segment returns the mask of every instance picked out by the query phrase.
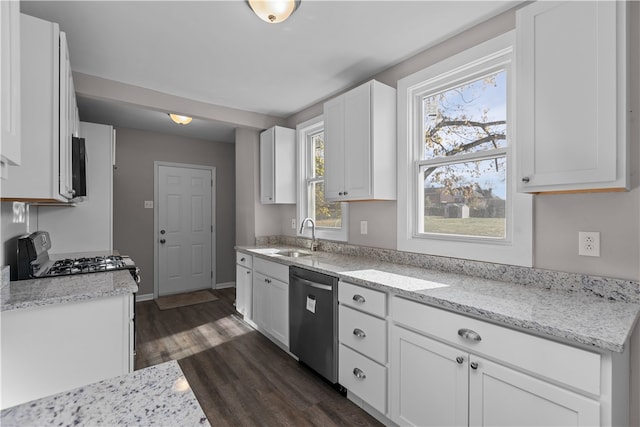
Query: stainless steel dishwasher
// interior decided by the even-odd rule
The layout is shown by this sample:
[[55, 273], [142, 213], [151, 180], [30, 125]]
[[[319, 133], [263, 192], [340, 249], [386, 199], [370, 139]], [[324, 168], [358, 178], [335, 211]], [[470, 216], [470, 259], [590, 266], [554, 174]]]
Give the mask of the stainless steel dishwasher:
[[339, 391], [343, 391], [338, 382], [338, 328], [337, 292], [338, 278], [297, 267], [291, 265], [289, 276], [290, 328], [290, 351], [299, 358], [299, 361], [311, 368], [337, 387]]

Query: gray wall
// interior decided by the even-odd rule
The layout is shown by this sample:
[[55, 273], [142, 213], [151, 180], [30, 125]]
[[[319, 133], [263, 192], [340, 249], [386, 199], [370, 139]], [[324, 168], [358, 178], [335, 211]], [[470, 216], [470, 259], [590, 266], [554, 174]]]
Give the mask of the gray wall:
[[116, 169], [114, 171], [114, 240], [113, 247], [123, 253], [131, 256], [142, 271], [142, 281], [139, 294], [153, 294], [154, 270], [153, 252], [154, 248], [154, 209], [145, 209], [143, 201], [154, 200], [154, 161], [161, 161], [211, 166], [216, 166], [216, 284], [235, 282], [235, 257], [234, 252], [235, 234], [235, 148], [233, 144], [218, 143], [130, 129], [117, 129]]

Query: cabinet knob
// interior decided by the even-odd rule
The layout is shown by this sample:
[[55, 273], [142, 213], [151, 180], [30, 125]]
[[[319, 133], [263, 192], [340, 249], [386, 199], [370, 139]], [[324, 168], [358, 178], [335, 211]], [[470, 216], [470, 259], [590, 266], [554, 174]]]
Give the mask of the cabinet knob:
[[348, 192], [346, 191], [345, 190], [343, 194], [345, 195], [348, 195]]
[[243, 257], [239, 260], [242, 262], [244, 262], [246, 260], [245, 257]]
[[528, 183], [530, 182], [530, 178], [528, 177], [523, 177], [522, 180], [523, 183]]
[[468, 340], [475, 341], [481, 341], [481, 336], [476, 332], [472, 330], [464, 328], [458, 330], [458, 335], [463, 338]]
[[366, 300], [365, 299], [362, 295], [357, 294], [355, 295], [354, 295], [352, 299], [356, 302], [359, 303], [365, 303]]
[[455, 357], [457, 358], [455, 359], [458, 364], [462, 364], [464, 362], [464, 358], [461, 356], [457, 356], [459, 357]]
[[246, 274], [251, 274], [251, 271], [246, 271]]
[[338, 194], [339, 196], [343, 196], [344, 193], [343, 192], [339, 192]]
[[166, 242], [166, 240], [164, 239], [160, 239], [160, 243], [163, 244], [167, 243]]
[[470, 365], [471, 368], [475, 370], [477, 370], [479, 365], [478, 364], [477, 362], [471, 362]]
[[353, 371], [354, 376], [359, 379], [365, 379], [366, 377], [365, 373], [360, 369], [358, 368], [354, 368]]
[[365, 332], [362, 330], [358, 328], [355, 328], [353, 331], [353, 335], [354, 335], [360, 338], [365, 338], [366, 336]]

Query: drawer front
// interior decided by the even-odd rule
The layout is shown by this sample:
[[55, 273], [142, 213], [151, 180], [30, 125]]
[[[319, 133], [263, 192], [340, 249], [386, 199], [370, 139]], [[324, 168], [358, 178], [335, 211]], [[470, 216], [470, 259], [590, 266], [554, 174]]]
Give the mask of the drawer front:
[[236, 252], [236, 263], [243, 266], [248, 268], [251, 269], [253, 264], [253, 259], [252, 255], [248, 255], [244, 253], [238, 252]]
[[382, 317], [386, 317], [386, 293], [361, 286], [342, 281], [340, 281], [338, 288], [338, 296], [339, 302], [377, 316]]
[[255, 258], [254, 263], [254, 270], [281, 281], [287, 284], [289, 283], [289, 266], [275, 262], [269, 261], [259, 258]]
[[[546, 378], [557, 381], [596, 395], [600, 395], [600, 383], [601, 355], [599, 354], [476, 319], [398, 297], [394, 297], [391, 303], [391, 317], [395, 323], [405, 325], [425, 334], [465, 349], [469, 352], [490, 357]], [[481, 340], [472, 340], [474, 332]], [[468, 338], [464, 337], [466, 330]]]
[[386, 321], [358, 311], [350, 308], [344, 305], [339, 305], [339, 341], [343, 344], [384, 365], [387, 359], [387, 328]]
[[366, 402], [381, 413], [385, 415], [387, 407], [387, 398], [386, 394], [387, 384], [387, 371], [385, 367], [365, 357], [341, 344], [339, 350], [339, 383]]

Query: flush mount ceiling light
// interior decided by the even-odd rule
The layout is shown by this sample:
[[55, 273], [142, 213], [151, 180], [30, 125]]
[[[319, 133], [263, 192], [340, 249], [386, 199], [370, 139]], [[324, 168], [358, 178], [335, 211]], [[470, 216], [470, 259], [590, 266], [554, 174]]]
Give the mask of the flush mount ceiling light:
[[248, 5], [259, 18], [269, 23], [280, 23], [287, 19], [298, 7], [301, 0], [247, 0]]
[[191, 117], [170, 113], [169, 115], [172, 120], [176, 123], [181, 125], [185, 125], [189, 124], [192, 120], [192, 118]]

